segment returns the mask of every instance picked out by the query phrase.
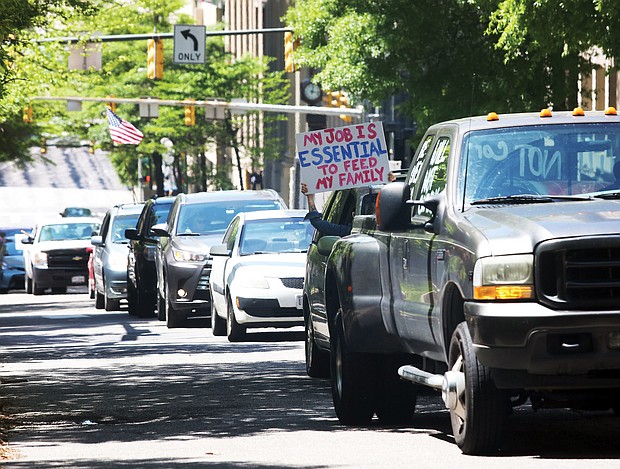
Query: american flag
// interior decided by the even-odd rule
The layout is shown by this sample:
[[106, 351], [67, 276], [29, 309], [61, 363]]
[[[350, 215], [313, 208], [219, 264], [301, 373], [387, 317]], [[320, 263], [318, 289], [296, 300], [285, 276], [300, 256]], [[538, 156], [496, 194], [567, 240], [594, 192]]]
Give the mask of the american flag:
[[127, 121], [121, 118], [110, 109], [106, 107], [110, 135], [113, 142], [120, 144], [139, 144], [143, 138], [143, 133]]

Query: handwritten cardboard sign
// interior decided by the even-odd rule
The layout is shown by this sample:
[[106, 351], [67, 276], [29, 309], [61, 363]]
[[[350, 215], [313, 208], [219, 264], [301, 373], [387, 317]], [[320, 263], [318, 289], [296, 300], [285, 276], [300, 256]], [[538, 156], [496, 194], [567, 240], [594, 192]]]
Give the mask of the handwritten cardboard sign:
[[372, 122], [353, 125], [344, 127], [330, 128], [296, 134], [297, 155], [300, 162], [300, 171], [301, 181], [307, 184], [309, 193], [315, 193], [388, 182], [389, 167], [388, 152], [383, 131], [383, 125], [379, 122]]

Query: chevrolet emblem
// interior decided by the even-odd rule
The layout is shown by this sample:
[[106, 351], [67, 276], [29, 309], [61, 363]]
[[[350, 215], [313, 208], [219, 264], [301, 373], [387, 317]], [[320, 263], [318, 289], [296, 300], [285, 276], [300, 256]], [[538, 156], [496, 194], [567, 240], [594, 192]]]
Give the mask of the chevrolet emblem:
[[75, 256], [71, 259], [74, 261], [78, 261], [82, 260], [82, 257], [80, 256]]

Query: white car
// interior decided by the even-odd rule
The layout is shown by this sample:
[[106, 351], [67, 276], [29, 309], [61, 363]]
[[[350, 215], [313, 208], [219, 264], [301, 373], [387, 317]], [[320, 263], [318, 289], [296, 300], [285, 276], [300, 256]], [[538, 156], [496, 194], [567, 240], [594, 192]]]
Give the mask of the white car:
[[60, 217], [53, 220], [36, 224], [31, 234], [27, 237], [22, 239], [21, 243], [26, 246], [23, 250], [26, 279], [26, 291], [35, 295], [43, 295], [46, 289], [51, 288], [52, 293], [65, 293], [68, 286], [87, 285], [89, 277], [88, 265], [89, 255], [87, 248], [91, 246], [91, 236], [100, 229], [101, 222], [98, 218], [88, 217]]
[[308, 213], [304, 210], [272, 210], [240, 213], [231, 222], [223, 238], [223, 244], [213, 246], [210, 251], [213, 260], [210, 280], [211, 284], [211, 320], [213, 336], [227, 335], [230, 341], [242, 340], [248, 327], [284, 327], [303, 326], [302, 293], [307, 251], [315, 228], [303, 217]]

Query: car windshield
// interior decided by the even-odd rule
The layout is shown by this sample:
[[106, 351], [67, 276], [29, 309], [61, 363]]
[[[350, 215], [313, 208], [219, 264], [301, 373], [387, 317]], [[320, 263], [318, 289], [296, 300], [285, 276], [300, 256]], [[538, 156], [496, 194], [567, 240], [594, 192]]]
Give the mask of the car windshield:
[[313, 236], [314, 229], [310, 222], [301, 218], [285, 218], [280, 219], [250, 220], [246, 222], [244, 226], [240, 244], [240, 255], [246, 255], [260, 253], [265, 253], [306, 252]]
[[91, 238], [94, 232], [99, 231], [100, 223], [69, 223], [65, 224], [61, 224], [45, 225], [40, 228], [39, 242], [48, 241], [79, 240], [86, 240]]
[[119, 215], [115, 217], [113, 223], [112, 227], [111, 240], [115, 243], [128, 243], [129, 241], [125, 236], [125, 230], [128, 228], [135, 228], [138, 220], [139, 214], [129, 214], [127, 215]]
[[459, 170], [459, 195], [463, 209], [476, 201], [482, 202], [486, 199], [500, 200], [506, 197], [520, 195], [549, 196], [578, 196], [584, 194], [598, 194], [608, 191], [620, 191], [620, 127], [616, 124], [580, 124], [527, 126], [469, 132], [465, 137]]
[[195, 234], [206, 235], [211, 234], [224, 233], [230, 222], [237, 213], [247, 211], [255, 211], [283, 209], [277, 201], [269, 200], [244, 200], [242, 201], [231, 201], [211, 202], [203, 204], [191, 204], [182, 206], [180, 210], [179, 219], [176, 232], [179, 234]]

